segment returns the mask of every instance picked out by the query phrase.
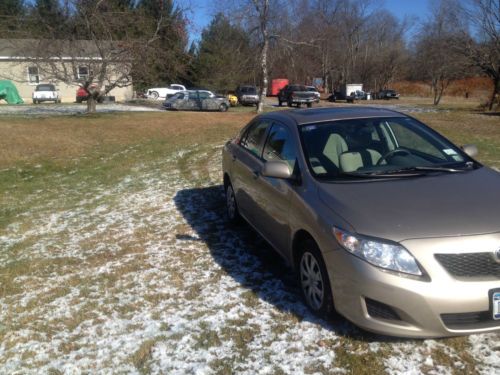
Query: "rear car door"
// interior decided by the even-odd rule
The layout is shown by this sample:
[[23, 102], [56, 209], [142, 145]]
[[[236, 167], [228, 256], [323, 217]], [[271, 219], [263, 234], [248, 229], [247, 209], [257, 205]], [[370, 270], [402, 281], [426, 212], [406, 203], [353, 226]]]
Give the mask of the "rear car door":
[[211, 96], [209, 92], [205, 91], [199, 91], [198, 94], [200, 102], [201, 108], [204, 111], [216, 109], [215, 102], [215, 100], [211, 98]]

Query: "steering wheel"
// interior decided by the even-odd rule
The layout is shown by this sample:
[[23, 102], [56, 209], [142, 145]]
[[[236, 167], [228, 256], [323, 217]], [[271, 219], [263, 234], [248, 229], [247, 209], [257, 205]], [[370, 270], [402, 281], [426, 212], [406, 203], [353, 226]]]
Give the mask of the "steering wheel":
[[397, 154], [411, 155], [412, 154], [409, 150], [401, 148], [397, 148], [395, 149], [390, 151], [383, 155], [378, 161], [376, 165], [378, 166], [382, 164], [382, 161], [387, 161], [387, 158], [391, 157]]

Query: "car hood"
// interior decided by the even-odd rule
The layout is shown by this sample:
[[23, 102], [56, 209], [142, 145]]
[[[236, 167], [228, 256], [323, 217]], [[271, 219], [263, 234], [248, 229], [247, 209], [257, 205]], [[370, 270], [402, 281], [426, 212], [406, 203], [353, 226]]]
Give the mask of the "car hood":
[[407, 239], [482, 234], [500, 232], [500, 174], [487, 168], [483, 167], [476, 170], [451, 174], [438, 174], [415, 177], [384, 180], [357, 181], [352, 183], [320, 183], [318, 193], [321, 201], [352, 225], [352, 229], [361, 234], [388, 239], [399, 242]]

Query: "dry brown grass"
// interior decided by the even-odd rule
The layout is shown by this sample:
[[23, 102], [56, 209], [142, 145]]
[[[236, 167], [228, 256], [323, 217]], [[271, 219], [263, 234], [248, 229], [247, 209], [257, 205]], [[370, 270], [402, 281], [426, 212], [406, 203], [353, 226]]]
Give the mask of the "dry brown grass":
[[[492, 89], [492, 81], [486, 77], [471, 77], [453, 81], [446, 90], [446, 95], [460, 97], [465, 97], [465, 93], [468, 92], [470, 98], [476, 98], [481, 97], [490, 93]], [[432, 96], [432, 92], [429, 83], [424, 82], [406, 81], [399, 81], [390, 86], [395, 89], [405, 96], [408, 95], [426, 97]]]
[[162, 112], [160, 113], [125, 113], [117, 115], [112, 114], [89, 116], [68, 116], [40, 118], [0, 118], [0, 168], [9, 167], [16, 163], [27, 163], [39, 160], [49, 160], [66, 162], [68, 158], [80, 157], [98, 148], [102, 150], [111, 147], [132, 145], [145, 140], [188, 139], [191, 135], [203, 131], [209, 138], [212, 132], [205, 132], [211, 128], [215, 134], [222, 127], [227, 132], [228, 128], [238, 130], [253, 117], [254, 113], [208, 113]]

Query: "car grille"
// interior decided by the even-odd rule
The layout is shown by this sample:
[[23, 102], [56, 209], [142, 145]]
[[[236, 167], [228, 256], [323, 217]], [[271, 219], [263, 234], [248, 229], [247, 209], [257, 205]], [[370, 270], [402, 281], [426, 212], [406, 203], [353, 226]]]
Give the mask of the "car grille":
[[365, 301], [368, 313], [371, 317], [376, 318], [390, 320], [394, 320], [401, 321], [401, 319], [397, 312], [391, 307], [383, 303], [373, 300], [369, 298], [365, 298]]
[[442, 266], [452, 275], [458, 277], [489, 277], [500, 278], [500, 263], [497, 263], [494, 258], [492, 253], [486, 252], [479, 253], [447, 254], [435, 254], [435, 257]]
[[450, 329], [463, 329], [461, 330], [470, 329], [476, 329], [493, 327], [500, 326], [500, 320], [493, 320], [492, 317], [491, 312], [487, 311], [479, 311], [481, 312], [457, 313], [445, 314], [441, 314], [441, 318], [446, 327]]

